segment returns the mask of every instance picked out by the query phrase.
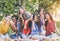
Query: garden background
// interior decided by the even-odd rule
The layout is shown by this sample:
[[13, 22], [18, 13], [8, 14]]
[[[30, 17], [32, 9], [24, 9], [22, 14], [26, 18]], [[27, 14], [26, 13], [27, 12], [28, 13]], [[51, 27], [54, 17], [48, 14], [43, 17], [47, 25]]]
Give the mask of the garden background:
[[45, 10], [45, 12], [49, 11], [52, 15], [57, 24], [57, 26], [60, 30], [60, 0], [0, 0], [0, 21], [2, 19], [5, 14], [11, 14], [9, 15], [17, 14], [19, 7], [21, 7], [21, 6], [27, 11], [32, 12], [30, 13], [35, 14], [35, 10], [36, 11], [41, 7], [43, 7]]

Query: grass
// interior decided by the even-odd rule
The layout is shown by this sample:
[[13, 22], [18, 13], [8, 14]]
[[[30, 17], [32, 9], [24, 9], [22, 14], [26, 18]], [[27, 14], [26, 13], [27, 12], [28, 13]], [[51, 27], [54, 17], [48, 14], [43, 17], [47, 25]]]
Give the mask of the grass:
[[60, 21], [58, 21], [56, 22], [58, 29], [60, 29]]

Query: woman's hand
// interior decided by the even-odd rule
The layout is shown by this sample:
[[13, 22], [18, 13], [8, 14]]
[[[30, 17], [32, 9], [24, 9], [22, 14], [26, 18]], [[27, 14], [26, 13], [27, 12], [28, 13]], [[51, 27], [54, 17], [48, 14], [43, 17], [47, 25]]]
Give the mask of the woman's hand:
[[22, 15], [23, 14], [20, 14], [20, 18], [23, 18]]

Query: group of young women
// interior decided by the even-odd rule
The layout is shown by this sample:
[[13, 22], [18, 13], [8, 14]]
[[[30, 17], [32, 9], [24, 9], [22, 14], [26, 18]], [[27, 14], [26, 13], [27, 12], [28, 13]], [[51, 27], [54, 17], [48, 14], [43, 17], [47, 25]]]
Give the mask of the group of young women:
[[[44, 9], [43, 8], [39, 9], [39, 12], [38, 13], [33, 15], [27, 12], [22, 8], [20, 8], [17, 15], [13, 15], [12, 18], [9, 14], [5, 16], [5, 20], [3, 19], [1, 24], [0, 27], [0, 38], [13, 38], [11, 39], [20, 38], [27, 39], [27, 38], [31, 39], [32, 38], [45, 39], [58, 38], [59, 32], [57, 28], [56, 23], [53, 19], [50, 13], [46, 12], [48, 13], [44, 14]], [[57, 36], [56, 34], [57, 31]]]

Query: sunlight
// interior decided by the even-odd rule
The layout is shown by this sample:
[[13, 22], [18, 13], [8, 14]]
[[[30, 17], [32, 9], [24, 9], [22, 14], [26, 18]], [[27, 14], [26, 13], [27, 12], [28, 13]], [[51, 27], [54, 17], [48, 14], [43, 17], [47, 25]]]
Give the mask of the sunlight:
[[60, 14], [60, 8], [58, 9], [57, 10], [57, 14]]

